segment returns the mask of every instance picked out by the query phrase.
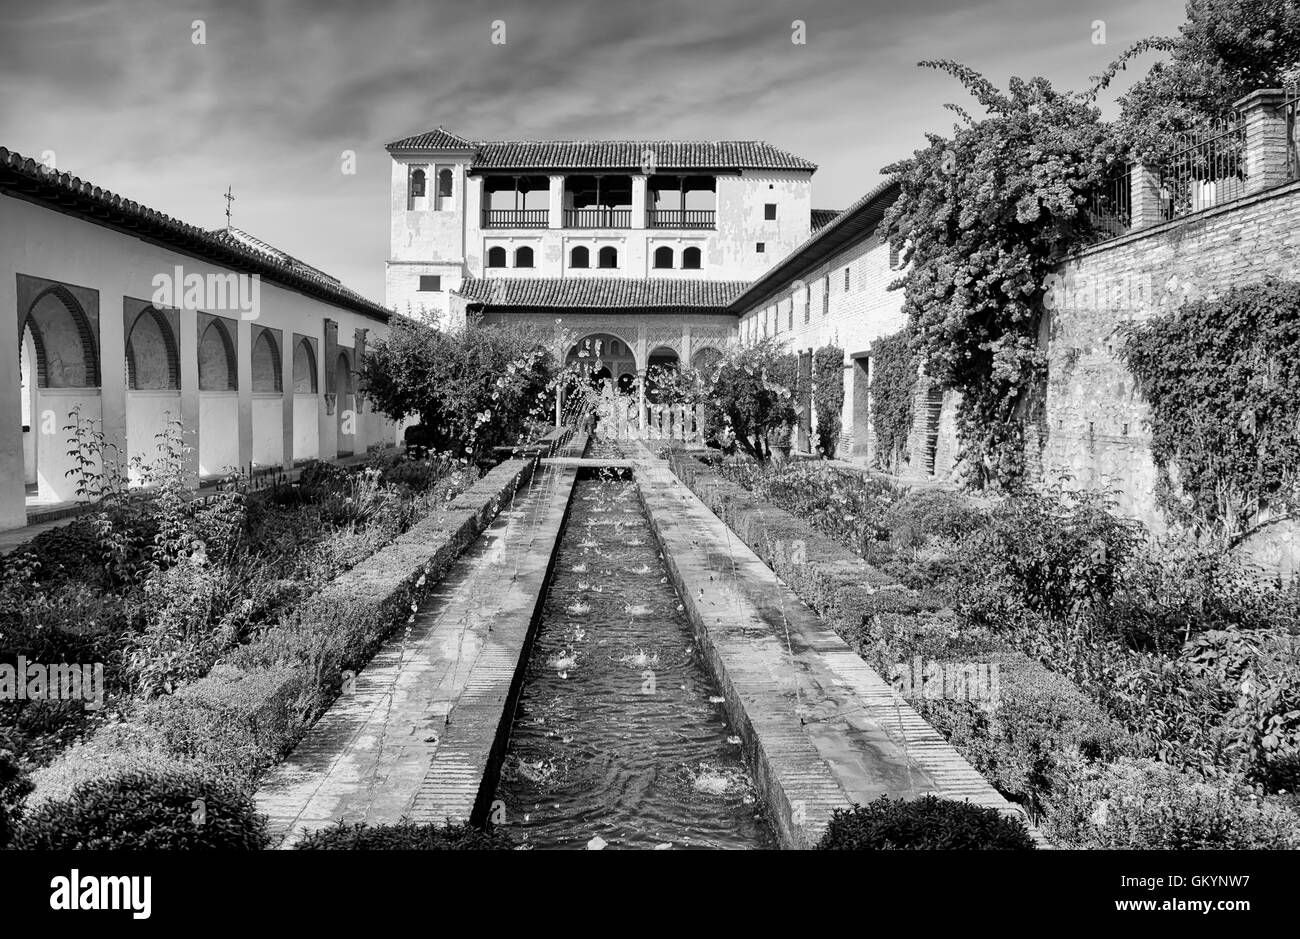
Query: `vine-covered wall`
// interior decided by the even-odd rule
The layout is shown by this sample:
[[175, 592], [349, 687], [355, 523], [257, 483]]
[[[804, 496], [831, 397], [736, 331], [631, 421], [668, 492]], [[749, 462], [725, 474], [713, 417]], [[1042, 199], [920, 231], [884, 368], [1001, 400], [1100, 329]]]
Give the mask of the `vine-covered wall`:
[[1044, 330], [1049, 360], [1041, 479], [1050, 484], [1067, 475], [1069, 485], [1114, 491], [1119, 509], [1159, 530], [1168, 524], [1158, 503], [1159, 475], [1152, 453], [1151, 410], [1122, 359], [1123, 326], [1174, 312], [1186, 302], [1221, 297], [1231, 288], [1268, 279], [1300, 280], [1300, 182], [1086, 250], [1061, 265], [1046, 301], [1049, 316]]

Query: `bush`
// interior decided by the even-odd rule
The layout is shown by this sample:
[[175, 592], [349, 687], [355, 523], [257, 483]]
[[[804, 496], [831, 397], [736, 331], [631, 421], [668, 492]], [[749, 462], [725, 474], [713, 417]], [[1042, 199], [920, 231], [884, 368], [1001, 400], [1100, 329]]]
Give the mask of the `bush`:
[[215, 776], [199, 771], [178, 768], [153, 772], [134, 771], [93, 779], [77, 786], [66, 800], [47, 801], [30, 812], [23, 820], [12, 842], [15, 848], [33, 850], [163, 850], [260, 849], [268, 844], [264, 818], [256, 814], [252, 798]]
[[371, 826], [364, 823], [353, 824], [337, 823], [331, 827], [311, 832], [293, 846], [299, 850], [496, 850], [513, 848], [514, 844], [509, 835], [497, 829], [479, 829], [467, 824], [455, 825], [449, 820], [443, 827], [433, 823], [419, 824], [404, 819], [396, 824]]
[[23, 803], [26, 797], [33, 790], [33, 784], [11, 752], [0, 748], [0, 848], [6, 846], [11, 838], [16, 824], [21, 817]]
[[835, 810], [827, 830], [817, 845], [818, 850], [937, 850], [954, 849], [977, 850], [1030, 850], [1036, 847], [1023, 821], [1006, 816], [992, 808], [927, 796], [913, 801], [893, 800], [885, 795], [865, 806], [855, 804], [851, 810]]
[[1300, 849], [1300, 831], [1295, 813], [1264, 801], [1234, 776], [1204, 781], [1165, 764], [1145, 759], [1124, 759], [1108, 766], [1076, 766], [1071, 769], [1069, 784], [1062, 787], [1050, 808], [1047, 835], [1062, 844], [1081, 848], [1192, 849]]
[[992, 708], [974, 702], [924, 699], [914, 702], [918, 710], [991, 783], [1010, 798], [1040, 812], [1062, 783], [1062, 774], [1077, 762], [1108, 761], [1129, 752], [1132, 744], [1120, 726], [1067, 679], [1014, 652], [989, 656], [999, 669], [999, 700]]

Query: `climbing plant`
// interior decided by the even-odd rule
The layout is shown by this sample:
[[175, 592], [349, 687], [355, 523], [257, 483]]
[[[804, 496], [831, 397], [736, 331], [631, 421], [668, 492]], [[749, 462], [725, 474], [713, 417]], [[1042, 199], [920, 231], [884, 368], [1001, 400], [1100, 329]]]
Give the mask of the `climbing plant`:
[[1286, 514], [1300, 502], [1297, 472], [1300, 460], [1300, 282], [1268, 281], [1231, 290], [1220, 298], [1190, 303], [1163, 317], [1126, 327], [1122, 355], [1152, 409], [1152, 451], [1159, 473], [1157, 495], [1170, 517], [1203, 531], [1217, 526], [1230, 537], [1245, 530], [1263, 509]]
[[871, 417], [876, 439], [875, 462], [878, 468], [891, 472], [895, 471], [910, 431], [913, 419], [913, 396], [918, 374], [919, 359], [913, 347], [913, 338], [910, 330], [904, 329], [890, 336], [877, 339], [871, 347]]
[[834, 345], [820, 347], [814, 354], [812, 367], [813, 401], [817, 425], [817, 446], [823, 457], [834, 457], [841, 431], [841, 418], [844, 399], [844, 349]]
[[931, 133], [928, 147], [883, 171], [900, 179], [900, 197], [889, 209], [884, 222], [891, 244], [902, 251], [906, 264], [904, 309], [929, 376], [962, 394], [956, 420], [970, 479], [974, 485], [1015, 486], [1023, 475], [1023, 418], [1029, 394], [1045, 372], [1045, 358], [1038, 341], [1045, 281], [1061, 254], [1090, 237], [1092, 225], [1083, 207], [1120, 154], [1097, 110], [1080, 95], [1056, 92], [1045, 78], [1012, 79], [1005, 94], [973, 70], [949, 61], [921, 62], [956, 77], [988, 114], [978, 120], [956, 105], [949, 106], [964, 119], [950, 139]]

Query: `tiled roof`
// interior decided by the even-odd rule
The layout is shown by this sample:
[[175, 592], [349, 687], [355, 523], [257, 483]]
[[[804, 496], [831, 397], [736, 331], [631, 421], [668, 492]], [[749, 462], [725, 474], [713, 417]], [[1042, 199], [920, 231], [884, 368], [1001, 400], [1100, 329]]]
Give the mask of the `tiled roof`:
[[220, 241], [240, 245], [267, 255], [282, 263], [286, 263], [292, 268], [308, 274], [318, 276], [341, 286], [341, 282], [336, 278], [286, 253], [238, 228], [231, 227], [212, 231]]
[[530, 278], [504, 277], [466, 280], [458, 293], [473, 303], [481, 303], [493, 308], [611, 308], [639, 310], [701, 308], [725, 309], [749, 284], [740, 281], [682, 280], [662, 278], [638, 279], [602, 277]]
[[478, 145], [454, 133], [440, 125], [433, 130], [401, 139], [387, 144], [385, 148], [389, 150], [410, 149], [451, 150], [473, 150]]
[[432, 131], [387, 144], [387, 150], [454, 149], [472, 149], [477, 151], [471, 165], [475, 169], [635, 169], [653, 162], [654, 168], [666, 170], [759, 169], [815, 171], [816, 164], [762, 141], [487, 141], [471, 142], [440, 127]]
[[8, 192], [82, 219], [207, 260], [236, 272], [255, 274], [271, 282], [381, 321], [387, 321], [392, 311], [341, 285], [339, 281], [274, 250], [267, 251], [188, 224], [71, 175], [54, 171], [42, 164], [0, 146], [0, 192]]
[[480, 169], [632, 169], [651, 163], [658, 169], [739, 169], [815, 170], [816, 164], [762, 141], [548, 141], [481, 142], [472, 167]]
[[815, 232], [831, 222], [840, 214], [842, 210], [817, 209], [815, 208], [811, 210], [811, 231]]

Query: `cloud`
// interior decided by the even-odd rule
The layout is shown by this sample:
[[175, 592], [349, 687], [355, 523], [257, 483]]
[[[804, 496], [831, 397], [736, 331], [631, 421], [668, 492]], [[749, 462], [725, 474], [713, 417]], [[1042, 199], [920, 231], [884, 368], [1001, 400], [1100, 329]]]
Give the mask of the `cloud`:
[[[235, 187], [235, 224], [336, 275], [371, 297], [382, 298], [387, 242], [388, 162], [384, 142], [441, 124], [476, 139], [619, 138], [766, 139], [821, 164], [814, 182], [814, 204], [842, 208], [876, 183], [879, 168], [920, 145], [926, 130], [948, 131], [953, 117], [941, 105], [966, 97], [948, 77], [916, 69], [919, 58], [953, 58], [983, 70], [1000, 85], [1011, 75], [1044, 74], [1063, 87], [1081, 87], [1129, 42], [1146, 35], [1172, 33], [1183, 18], [1181, 0], [1149, 0], [1138, 9], [1124, 0], [1094, 0], [1085, 12], [1072, 0], [909, 1], [807, 0], [794, 5], [763, 0], [666, 0], [629, 4], [595, 0], [493, 3], [416, 0], [359, 3], [312, 0], [243, 0], [178, 8], [165, 0], [83, 3], [49, 0], [10, 13], [0, 34], [0, 144], [34, 155], [53, 149], [62, 167], [196, 225], [223, 225], [225, 187]], [[358, 175], [342, 176], [338, 163], [345, 148], [358, 153]], [[1091, 44], [1094, 19], [1106, 20], [1109, 46]], [[807, 45], [791, 44], [791, 21], [806, 23]], [[505, 21], [507, 44], [490, 43], [495, 20]], [[194, 44], [194, 20], [203, 20], [205, 44]]]

